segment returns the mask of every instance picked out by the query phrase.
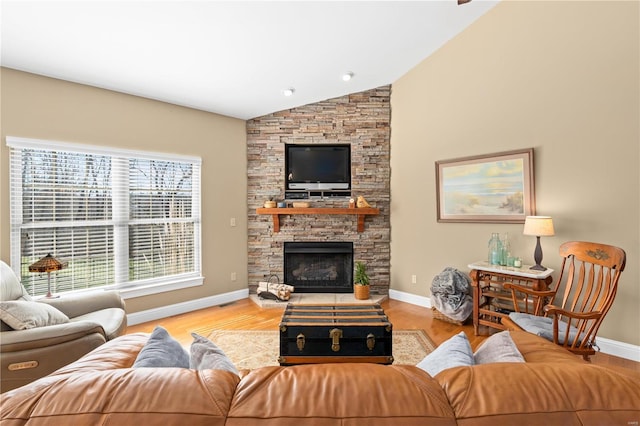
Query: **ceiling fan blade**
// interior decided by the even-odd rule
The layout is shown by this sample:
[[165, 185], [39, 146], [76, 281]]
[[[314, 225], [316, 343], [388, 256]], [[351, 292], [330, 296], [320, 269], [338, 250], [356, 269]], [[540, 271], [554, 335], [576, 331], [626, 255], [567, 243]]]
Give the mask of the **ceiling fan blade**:
[[472, 0], [457, 0], [457, 4], [460, 5], [470, 2]]

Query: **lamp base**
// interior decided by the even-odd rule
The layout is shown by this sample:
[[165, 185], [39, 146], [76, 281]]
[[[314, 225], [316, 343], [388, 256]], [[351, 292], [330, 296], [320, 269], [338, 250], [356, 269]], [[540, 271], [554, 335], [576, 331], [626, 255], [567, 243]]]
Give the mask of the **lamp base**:
[[540, 243], [540, 236], [535, 237], [537, 238], [536, 247], [534, 253], [534, 257], [535, 265], [529, 268], [532, 270], [545, 271], [547, 268], [541, 265], [541, 264], [543, 257], [542, 251]]
[[531, 271], [532, 270], [544, 271], [549, 269], [539, 264], [537, 264], [535, 265], [530, 267]]
[[50, 277], [51, 273], [49, 271], [48, 273], [48, 288], [47, 295], [44, 297], [47, 299], [53, 299], [58, 298], [61, 296], [53, 295], [51, 292], [51, 286]]

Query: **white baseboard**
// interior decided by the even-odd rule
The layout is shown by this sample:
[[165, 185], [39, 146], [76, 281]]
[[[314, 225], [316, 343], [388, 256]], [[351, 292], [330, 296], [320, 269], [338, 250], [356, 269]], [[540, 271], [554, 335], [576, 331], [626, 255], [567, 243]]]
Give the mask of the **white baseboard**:
[[424, 307], [431, 308], [431, 302], [430, 297], [419, 296], [413, 294], [390, 289], [389, 292], [389, 298], [391, 299], [400, 301]]
[[638, 362], [640, 362], [640, 346], [630, 344], [601, 337], [596, 337], [596, 343], [600, 348], [602, 353], [608, 354]]
[[128, 325], [133, 325], [181, 314], [197, 310], [245, 299], [249, 297], [249, 289], [244, 289], [222, 294], [175, 304], [133, 313], [127, 315], [127, 321]]
[[[622, 358], [631, 360], [636, 362], [640, 362], [640, 346], [638, 346], [601, 337], [597, 337], [597, 343], [600, 348], [602, 353]], [[429, 297], [419, 296], [412, 294], [391, 289], [389, 292], [390, 299], [396, 300], [424, 307], [431, 308], [431, 301]]]

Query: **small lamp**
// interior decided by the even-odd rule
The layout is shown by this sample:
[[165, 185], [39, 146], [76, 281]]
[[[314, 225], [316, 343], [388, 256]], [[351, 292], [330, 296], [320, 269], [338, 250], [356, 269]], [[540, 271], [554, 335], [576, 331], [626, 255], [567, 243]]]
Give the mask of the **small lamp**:
[[535, 265], [529, 269], [543, 271], [547, 269], [547, 268], [541, 265], [543, 256], [540, 241], [541, 236], [554, 236], [554, 228], [552, 218], [548, 216], [527, 216], [525, 219], [523, 234], [537, 237], [537, 242], [534, 254]]
[[36, 262], [29, 266], [29, 272], [36, 272], [41, 273], [46, 272], [48, 275], [48, 290], [46, 298], [55, 298], [59, 296], [53, 296], [51, 292], [50, 276], [51, 272], [61, 270], [67, 266], [67, 262], [62, 262], [53, 257], [50, 253]]

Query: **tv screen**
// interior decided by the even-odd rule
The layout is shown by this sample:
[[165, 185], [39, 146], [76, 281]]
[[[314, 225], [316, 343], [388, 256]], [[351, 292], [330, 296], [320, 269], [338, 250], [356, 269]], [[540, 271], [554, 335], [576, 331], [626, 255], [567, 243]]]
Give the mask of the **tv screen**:
[[286, 188], [293, 190], [337, 190], [341, 189], [346, 190], [350, 189], [351, 174], [350, 153], [350, 145], [308, 145], [286, 144], [285, 151]]

